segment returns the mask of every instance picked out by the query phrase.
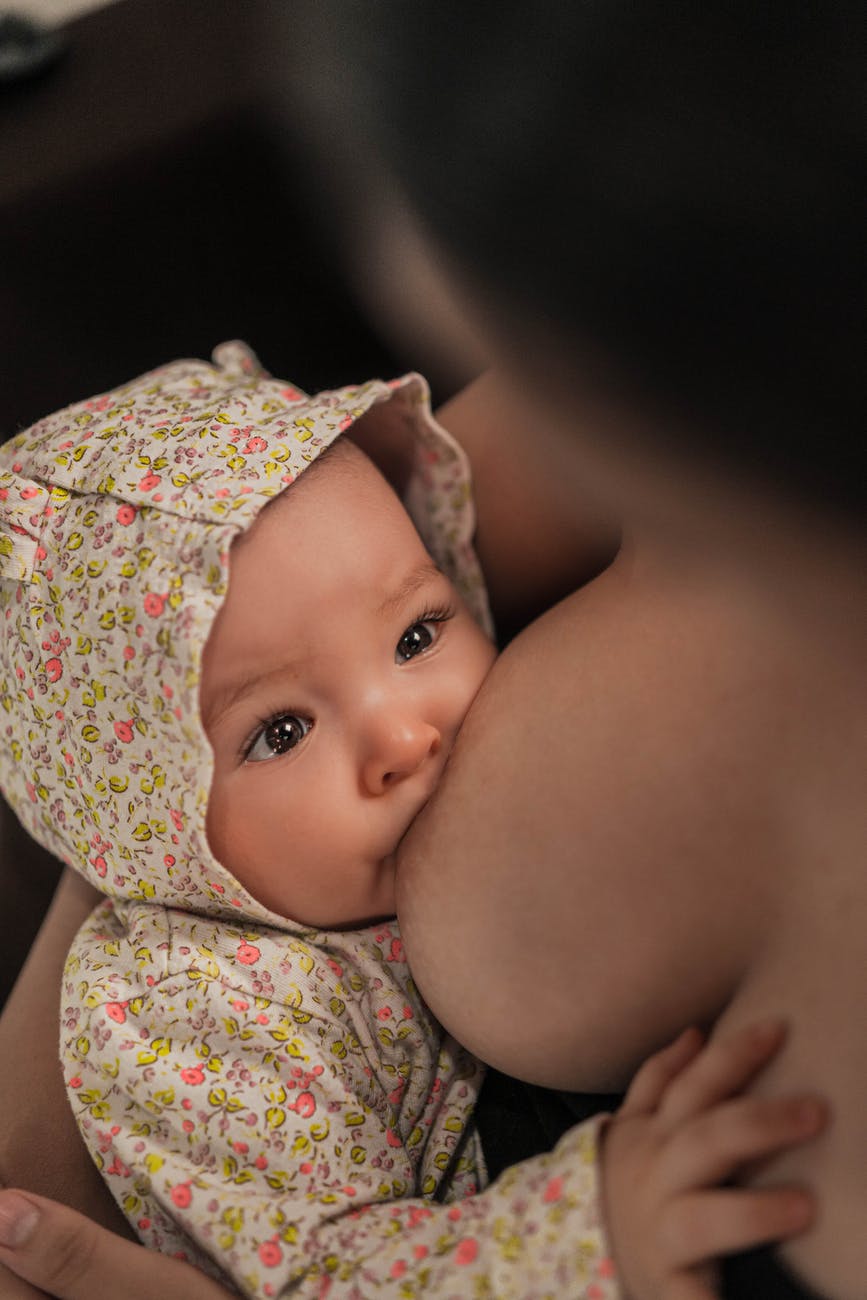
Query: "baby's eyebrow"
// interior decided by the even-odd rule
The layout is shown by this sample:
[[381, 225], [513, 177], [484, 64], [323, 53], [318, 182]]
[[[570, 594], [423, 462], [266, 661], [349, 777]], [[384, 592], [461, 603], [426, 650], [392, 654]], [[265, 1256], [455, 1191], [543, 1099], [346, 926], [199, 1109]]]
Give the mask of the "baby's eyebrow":
[[202, 722], [206, 732], [227, 712], [249, 695], [272, 681], [285, 681], [286, 677], [293, 673], [293, 665], [286, 663], [264, 673], [252, 673], [248, 676], [227, 683], [220, 688], [201, 710]]
[[435, 579], [439, 579], [443, 576], [441, 572], [431, 559], [427, 559], [421, 563], [407, 574], [392, 593], [384, 599], [377, 610], [378, 616], [385, 616], [394, 613], [402, 608], [414, 593]]

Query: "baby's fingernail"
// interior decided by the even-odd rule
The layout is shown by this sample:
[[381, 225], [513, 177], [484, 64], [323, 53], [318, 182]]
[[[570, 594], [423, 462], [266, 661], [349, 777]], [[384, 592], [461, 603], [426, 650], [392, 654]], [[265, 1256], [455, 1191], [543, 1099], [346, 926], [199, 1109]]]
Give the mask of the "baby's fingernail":
[[827, 1108], [820, 1100], [813, 1098], [803, 1100], [797, 1104], [796, 1118], [799, 1123], [809, 1128], [818, 1127], [826, 1119]]
[[40, 1215], [39, 1209], [29, 1200], [14, 1192], [2, 1192], [0, 1196], [0, 1245], [13, 1249], [25, 1245], [30, 1238], [37, 1225]]
[[791, 1190], [787, 1202], [787, 1209], [790, 1222], [793, 1226], [807, 1226], [813, 1217], [814, 1205], [812, 1198], [805, 1192], [797, 1190]]
[[786, 1029], [786, 1022], [780, 1017], [770, 1017], [753, 1025], [750, 1031], [753, 1040], [758, 1044], [764, 1045], [776, 1041], [782, 1037]]

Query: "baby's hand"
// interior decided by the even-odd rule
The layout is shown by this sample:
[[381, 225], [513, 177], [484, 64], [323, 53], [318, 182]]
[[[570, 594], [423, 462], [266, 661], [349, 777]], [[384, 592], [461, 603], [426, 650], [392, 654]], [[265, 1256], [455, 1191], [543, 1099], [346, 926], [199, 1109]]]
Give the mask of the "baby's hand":
[[715, 1295], [715, 1261], [721, 1256], [795, 1235], [810, 1225], [814, 1207], [809, 1193], [793, 1187], [749, 1189], [723, 1185], [744, 1165], [810, 1139], [823, 1129], [827, 1117], [825, 1105], [815, 1097], [763, 1098], [738, 1095], [778, 1051], [786, 1034], [782, 1021], [755, 1025], [704, 1045], [697, 1029], [686, 1030], [671, 1046], [651, 1057], [638, 1071], [622, 1105], [605, 1132], [602, 1150], [602, 1178], [606, 1222], [624, 1293], [631, 1300], [711, 1300]]

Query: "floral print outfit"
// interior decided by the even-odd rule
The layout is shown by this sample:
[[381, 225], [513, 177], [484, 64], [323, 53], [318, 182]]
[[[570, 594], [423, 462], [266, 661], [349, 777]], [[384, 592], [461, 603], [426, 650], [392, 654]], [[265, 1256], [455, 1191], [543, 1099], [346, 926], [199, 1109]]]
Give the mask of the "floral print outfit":
[[218, 347], [211, 364], [181, 360], [44, 419], [0, 448], [0, 780], [5, 795], [32, 836], [108, 895], [79, 932], [67, 961], [61, 1001], [61, 1056], [70, 1100], [85, 1142], [120, 1206], [145, 1245], [183, 1257], [246, 1296], [567, 1297], [606, 1300], [618, 1294], [599, 1219], [595, 1122], [573, 1129], [551, 1153], [510, 1169], [490, 1187], [472, 1114], [483, 1068], [435, 1022], [412, 984], [396, 921], [347, 932], [313, 932], [263, 908], [211, 855], [204, 832], [212, 759], [197, 706], [202, 650], [227, 589], [231, 542], [324, 448], [375, 406], [387, 410], [394, 437], [407, 438], [413, 458], [406, 503], [430, 552], [486, 628], [490, 624], [484, 586], [470, 542], [474, 526], [467, 459], [431, 416], [427, 386], [417, 375], [309, 396], [265, 374], [245, 344]]

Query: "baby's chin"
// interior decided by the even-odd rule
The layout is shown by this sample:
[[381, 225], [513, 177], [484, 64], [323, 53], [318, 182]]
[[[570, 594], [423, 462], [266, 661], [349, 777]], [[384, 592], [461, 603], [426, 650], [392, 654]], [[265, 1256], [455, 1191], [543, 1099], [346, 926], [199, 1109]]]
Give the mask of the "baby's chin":
[[375, 868], [374, 877], [368, 900], [364, 900], [353, 917], [348, 917], [336, 924], [319, 927], [340, 930], [364, 929], [394, 919], [396, 915], [396, 893], [395, 888], [396, 850], [378, 860]]

